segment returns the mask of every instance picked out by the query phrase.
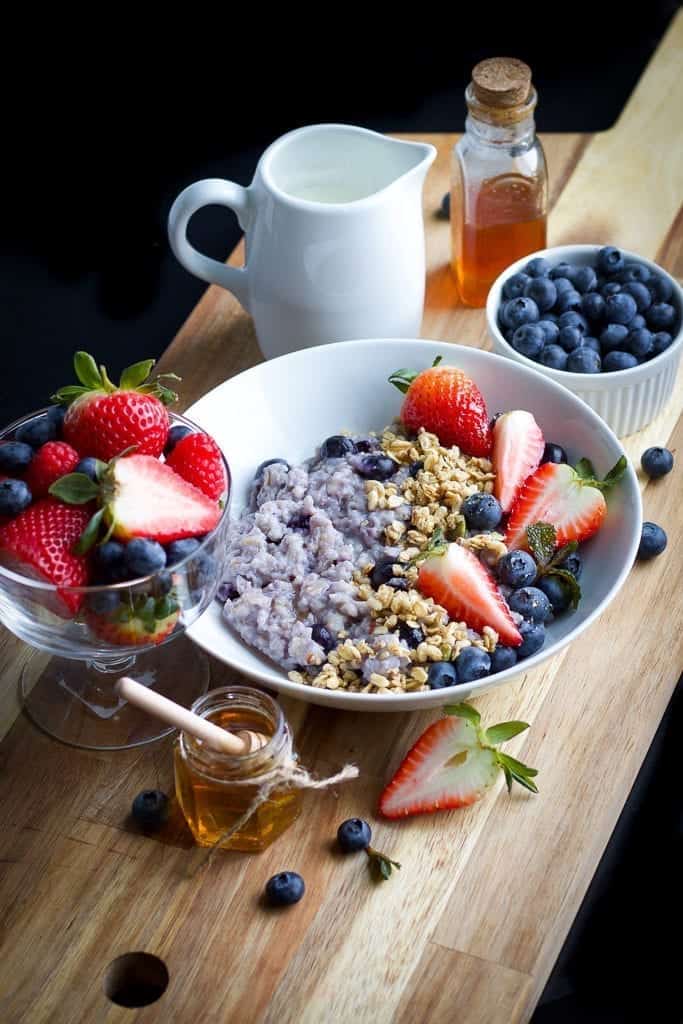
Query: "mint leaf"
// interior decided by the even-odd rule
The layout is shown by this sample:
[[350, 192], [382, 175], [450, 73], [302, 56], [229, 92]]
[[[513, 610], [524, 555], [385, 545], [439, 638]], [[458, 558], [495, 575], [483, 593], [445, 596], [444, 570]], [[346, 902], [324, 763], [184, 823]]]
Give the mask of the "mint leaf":
[[136, 363], [124, 369], [120, 379], [119, 386], [122, 390], [133, 390], [146, 381], [150, 374], [155, 362], [155, 359], [147, 359]]
[[554, 576], [561, 580], [563, 585], [570, 597], [570, 605], [572, 609], [576, 609], [582, 596], [580, 586], [575, 576], [567, 570], [555, 567], [551, 567], [543, 574], [546, 576]]
[[68, 504], [84, 504], [96, 498], [99, 494], [99, 487], [86, 475], [82, 473], [71, 473], [60, 478], [50, 486], [49, 493]]
[[481, 718], [480, 713], [472, 706], [462, 701], [461, 703], [444, 707], [444, 712], [448, 715], [458, 716], [468, 721], [475, 726], [479, 725]]
[[79, 381], [89, 390], [94, 390], [101, 389], [103, 383], [101, 373], [93, 357], [89, 354], [82, 351], [77, 351], [74, 356], [74, 370]]
[[544, 566], [551, 558], [554, 552], [556, 544], [556, 532], [554, 527], [550, 524], [542, 522], [529, 525], [526, 529], [527, 541], [530, 549], [536, 560], [540, 566]]
[[490, 727], [486, 731], [486, 741], [492, 745], [496, 745], [505, 742], [529, 728], [529, 724], [521, 721], [510, 721]]
[[569, 555], [574, 553], [578, 548], [578, 543], [575, 541], [571, 541], [556, 551], [554, 555], [548, 564], [547, 568], [553, 567], [564, 561]]
[[104, 513], [104, 509], [100, 509], [92, 516], [80, 537], [74, 546], [73, 550], [75, 554], [80, 555], [86, 554], [90, 550], [97, 540], [102, 519]]
[[580, 478], [586, 480], [592, 480], [596, 479], [596, 473], [592, 462], [586, 458], [582, 458], [574, 467], [575, 471]]

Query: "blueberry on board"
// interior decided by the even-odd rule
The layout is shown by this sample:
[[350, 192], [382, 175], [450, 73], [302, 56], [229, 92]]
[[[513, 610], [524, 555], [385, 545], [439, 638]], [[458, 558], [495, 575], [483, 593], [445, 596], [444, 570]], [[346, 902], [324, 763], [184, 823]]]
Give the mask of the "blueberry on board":
[[447, 661], [431, 663], [428, 669], [428, 685], [430, 689], [439, 689], [453, 686], [458, 683], [458, 675], [454, 663]]
[[653, 335], [653, 342], [652, 355], [653, 357], [660, 354], [668, 348], [672, 343], [672, 337], [670, 333], [662, 331], [663, 332], [658, 332]]
[[625, 348], [640, 361], [645, 359], [651, 354], [653, 342], [653, 334], [646, 328], [640, 328], [642, 329], [630, 330], [625, 343]]
[[570, 310], [563, 313], [559, 318], [558, 323], [560, 330], [567, 326], [572, 326], [578, 328], [582, 334], [589, 334], [589, 326], [585, 317], [579, 312], [575, 310]]
[[508, 600], [508, 604], [511, 610], [521, 614], [524, 618], [539, 622], [546, 622], [551, 614], [550, 604], [544, 592], [537, 587], [527, 586], [513, 591]]
[[191, 428], [182, 424], [176, 424], [170, 428], [164, 448], [164, 455], [168, 456], [173, 450], [180, 440], [192, 433]]
[[622, 348], [628, 335], [628, 328], [624, 325], [611, 323], [606, 326], [601, 333], [599, 338], [603, 351], [609, 351], [615, 349]]
[[537, 326], [542, 330], [545, 345], [550, 345], [556, 343], [559, 332], [559, 324], [554, 320], [547, 319], [547, 314], [544, 314], [544, 319], [538, 322]]
[[519, 624], [518, 629], [522, 637], [522, 644], [516, 648], [518, 659], [523, 659], [531, 656], [539, 651], [543, 646], [545, 639], [545, 630], [544, 625], [540, 622], [530, 621], [524, 620]]
[[639, 313], [644, 312], [652, 303], [651, 293], [646, 285], [638, 281], [629, 281], [623, 285], [623, 292], [630, 295], [634, 298]]
[[28, 466], [33, 456], [33, 449], [29, 444], [21, 442], [11, 441], [0, 443], [0, 472], [7, 474], [17, 473], [18, 474], [24, 471]]
[[57, 435], [57, 429], [53, 420], [46, 414], [34, 418], [16, 429], [15, 435], [16, 441], [22, 443], [29, 445], [35, 449], [40, 447], [47, 442], [55, 439]]
[[502, 518], [502, 509], [497, 499], [491, 494], [480, 492], [476, 492], [466, 498], [462, 504], [460, 511], [465, 518], [467, 526], [470, 530], [491, 531], [496, 529]]
[[338, 828], [337, 833], [337, 838], [340, 849], [346, 853], [351, 853], [366, 849], [370, 844], [372, 836], [370, 825], [362, 819], [356, 818], [345, 820]]
[[168, 819], [169, 813], [169, 801], [167, 795], [158, 790], [143, 790], [134, 799], [131, 812], [133, 820], [142, 828], [149, 831], [160, 829]]
[[269, 879], [265, 888], [265, 897], [268, 904], [273, 907], [281, 907], [295, 904], [302, 898], [305, 892], [305, 884], [303, 879], [297, 872], [285, 871], [276, 874]]
[[626, 292], [622, 291], [614, 295], [607, 297], [605, 314], [608, 322], [613, 323], [626, 325], [630, 323], [633, 318], [637, 313], [637, 306], [634, 298]]
[[257, 468], [254, 477], [254, 482], [259, 483], [262, 479], [266, 468], [272, 465], [281, 464], [285, 466], [288, 470], [291, 468], [288, 462], [282, 458], [272, 458], [261, 463]]
[[54, 426], [55, 433], [55, 437], [60, 437], [66, 412], [66, 408], [61, 405], [53, 405], [48, 408], [47, 413], [48, 418]]
[[584, 336], [578, 327], [574, 326], [567, 326], [559, 328], [558, 343], [566, 353], [572, 352], [579, 347], [582, 343]]
[[619, 274], [619, 279], [623, 284], [631, 282], [639, 282], [644, 283], [649, 281], [651, 276], [649, 269], [643, 264], [630, 262], [626, 264]]
[[629, 324], [629, 331], [644, 328], [647, 326], [645, 318], [641, 314], [637, 314]]
[[641, 465], [644, 471], [650, 478], [655, 479], [659, 478], [667, 474], [672, 470], [674, 462], [673, 454], [669, 449], [657, 446], [653, 446], [645, 450], [641, 457]]
[[536, 563], [530, 554], [521, 550], [514, 550], [506, 553], [498, 562], [496, 567], [499, 579], [502, 583], [515, 588], [527, 586], [536, 579]]
[[621, 293], [621, 285], [615, 281], [609, 281], [602, 286], [601, 290], [601, 294], [606, 300], [609, 296]]
[[319, 645], [327, 654], [335, 645], [335, 640], [330, 630], [324, 625], [316, 622], [312, 627], [311, 634], [313, 642]]
[[565, 370], [567, 361], [568, 355], [564, 348], [557, 344], [551, 344], [545, 346], [537, 358], [538, 362], [547, 367], [557, 370]]
[[582, 343], [583, 347], [591, 348], [596, 354], [601, 355], [601, 348], [600, 343], [597, 338], [589, 336], [584, 336]]
[[605, 310], [605, 300], [598, 292], [593, 291], [583, 295], [581, 303], [581, 312], [588, 320], [595, 324], [604, 320]]
[[502, 297], [507, 300], [519, 297], [525, 295], [525, 288], [531, 279], [527, 274], [519, 272], [507, 279], [502, 288]]
[[94, 482], [98, 481], [97, 469], [98, 461], [95, 457], [87, 457], [80, 460], [73, 470], [74, 473], [81, 473], [85, 475]]
[[382, 481], [387, 480], [396, 473], [399, 468], [399, 464], [387, 455], [381, 454], [370, 454], [359, 458], [357, 462], [354, 462], [354, 468], [359, 475], [366, 479]]
[[445, 219], [450, 219], [451, 203], [451, 196], [450, 192], [446, 192], [443, 196], [441, 202], [439, 211], [442, 218]]
[[121, 582], [129, 577], [124, 560], [125, 548], [122, 543], [111, 540], [95, 547], [92, 558], [97, 579], [105, 583]]
[[638, 361], [636, 357], [629, 352], [617, 349], [606, 352], [602, 361], [602, 372], [613, 372], [632, 368], [638, 365]]
[[567, 454], [563, 447], [558, 444], [551, 442], [546, 442], [541, 460], [541, 464], [550, 462], [558, 464], [567, 462]]
[[418, 460], [410, 464], [409, 469], [409, 477], [416, 478], [419, 472], [424, 469], [424, 460]]
[[540, 276], [531, 278], [525, 288], [524, 295], [535, 301], [540, 313], [551, 310], [557, 299], [557, 291], [554, 283], [549, 278]]
[[599, 354], [591, 348], [584, 345], [582, 345], [570, 353], [567, 362], [567, 371], [577, 373], [599, 373], [601, 368], [601, 359]]
[[27, 484], [21, 480], [8, 478], [0, 481], [0, 516], [6, 516], [13, 517], [18, 515], [31, 504], [32, 498], [32, 494]]
[[398, 627], [399, 637], [411, 648], [417, 648], [424, 640], [424, 634], [422, 630], [419, 626], [410, 626], [407, 622], [400, 620]]
[[540, 353], [544, 345], [544, 334], [537, 324], [531, 323], [527, 323], [517, 328], [514, 332], [511, 343], [512, 347], [521, 354], [531, 359], [535, 359]]
[[493, 652], [490, 652], [491, 674], [501, 672], [514, 666], [517, 662], [517, 654], [514, 648], [503, 645], [497, 645]]
[[561, 262], [550, 269], [549, 275], [550, 279], [557, 281], [557, 279], [564, 278], [569, 278], [568, 272], [572, 273], [572, 267], [566, 262]]
[[525, 324], [538, 322], [539, 318], [539, 310], [534, 300], [523, 296], [509, 301], [504, 308], [507, 326], [515, 330], [519, 327]]
[[582, 294], [590, 291], [597, 286], [597, 278], [594, 269], [589, 266], [582, 266], [577, 268], [572, 277], [572, 282], [576, 290]]
[[574, 292], [575, 290], [571, 281], [565, 277], [557, 277], [554, 281], [557, 297], [567, 292]]
[[156, 541], [146, 538], [134, 538], [125, 546], [124, 559], [127, 570], [131, 577], [146, 576], [159, 571], [166, 566], [167, 556], [163, 546]]
[[478, 647], [470, 646], [462, 649], [455, 661], [458, 680], [462, 683], [475, 681], [489, 674], [491, 670], [491, 661], [488, 653]]
[[673, 306], [667, 303], [653, 303], [645, 313], [646, 322], [653, 331], [666, 331], [673, 326], [676, 316], [675, 310]]
[[382, 559], [377, 562], [370, 573], [370, 580], [372, 587], [377, 591], [381, 585], [388, 583], [390, 579], [394, 576], [394, 572], [393, 567], [395, 563], [395, 559]]
[[652, 297], [652, 301], [656, 303], [668, 303], [673, 293], [673, 286], [669, 279], [659, 275], [653, 275], [648, 282], [647, 286], [650, 291]]
[[549, 275], [551, 269], [549, 261], [546, 258], [538, 257], [533, 259], [525, 266], [524, 271], [526, 274], [532, 277], [544, 277]]
[[334, 435], [329, 437], [323, 442], [320, 452], [322, 458], [340, 458], [355, 452], [356, 448], [355, 444], [351, 438], [340, 435]]
[[648, 560], [657, 556], [663, 552], [667, 545], [667, 536], [664, 530], [658, 525], [652, 522], [645, 521], [643, 524], [640, 544], [637, 553], [638, 560]]
[[581, 305], [581, 295], [573, 288], [560, 294], [554, 308], [559, 314], [572, 310], [579, 310]]
[[605, 246], [598, 251], [597, 258], [597, 267], [600, 272], [606, 275], [618, 273], [624, 266], [624, 258], [619, 249], [612, 246]]
[[185, 538], [183, 539], [174, 541], [166, 545], [166, 563], [169, 567], [173, 567], [189, 556], [195, 553], [200, 546], [200, 541], [196, 538]]
[[550, 604], [553, 614], [557, 615], [567, 610], [571, 602], [571, 597], [569, 589], [560, 576], [556, 575], [548, 575], [542, 577], [538, 585], [539, 589], [544, 593]]
[[572, 574], [578, 580], [582, 573], [583, 565], [581, 555], [577, 552], [573, 552], [566, 557], [562, 562], [558, 563], [558, 567]]

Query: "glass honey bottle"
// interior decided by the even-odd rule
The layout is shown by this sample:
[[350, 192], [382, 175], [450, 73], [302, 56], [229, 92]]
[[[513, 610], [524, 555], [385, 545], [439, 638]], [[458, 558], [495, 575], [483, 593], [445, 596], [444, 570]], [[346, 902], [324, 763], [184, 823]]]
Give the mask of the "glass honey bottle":
[[510, 58], [494, 58], [480, 62], [472, 71], [472, 80], [465, 93], [468, 110], [465, 133], [454, 147], [452, 162], [451, 206], [452, 264], [462, 302], [468, 306], [483, 307], [491, 285], [500, 272], [516, 260], [546, 246], [547, 204], [547, 172], [544, 152], [535, 132], [534, 112], [538, 97], [531, 81], [531, 70], [523, 62]]
[[284, 785], [274, 790], [243, 825], [227, 839], [219, 841], [247, 812], [266, 774], [292, 756], [292, 742], [289, 727], [279, 705], [266, 693], [247, 687], [226, 687], [211, 691], [193, 704], [192, 711], [222, 728], [235, 732], [248, 730], [268, 736], [268, 742], [259, 749], [247, 754], [235, 756], [216, 751], [189, 734], [181, 732], [174, 749], [175, 785], [178, 802], [197, 844], [244, 851], [258, 851], [266, 848], [294, 822], [300, 810], [301, 790]]

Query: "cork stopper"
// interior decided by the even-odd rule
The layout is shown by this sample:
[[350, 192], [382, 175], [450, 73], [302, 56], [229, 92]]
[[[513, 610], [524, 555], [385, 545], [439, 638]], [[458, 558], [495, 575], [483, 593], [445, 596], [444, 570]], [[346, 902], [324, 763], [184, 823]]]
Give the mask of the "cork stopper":
[[525, 103], [531, 90], [531, 69], [523, 61], [513, 58], [500, 57], [483, 60], [474, 67], [472, 74], [472, 89], [475, 97], [482, 104], [491, 108], [508, 108], [518, 106]]

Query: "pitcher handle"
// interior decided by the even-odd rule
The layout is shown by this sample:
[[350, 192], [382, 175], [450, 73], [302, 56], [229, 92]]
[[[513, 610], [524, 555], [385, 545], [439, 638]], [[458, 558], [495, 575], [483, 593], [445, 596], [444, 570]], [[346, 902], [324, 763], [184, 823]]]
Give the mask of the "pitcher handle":
[[168, 221], [168, 236], [173, 253], [184, 268], [205, 282], [217, 284], [233, 293], [248, 312], [248, 267], [234, 268], [202, 254], [189, 243], [187, 236], [187, 226], [193, 214], [206, 205], [219, 205], [228, 207], [235, 212], [241, 227], [245, 228], [249, 209], [249, 193], [246, 188], [226, 180], [213, 178], [201, 180], [190, 185], [179, 194], [170, 210]]

